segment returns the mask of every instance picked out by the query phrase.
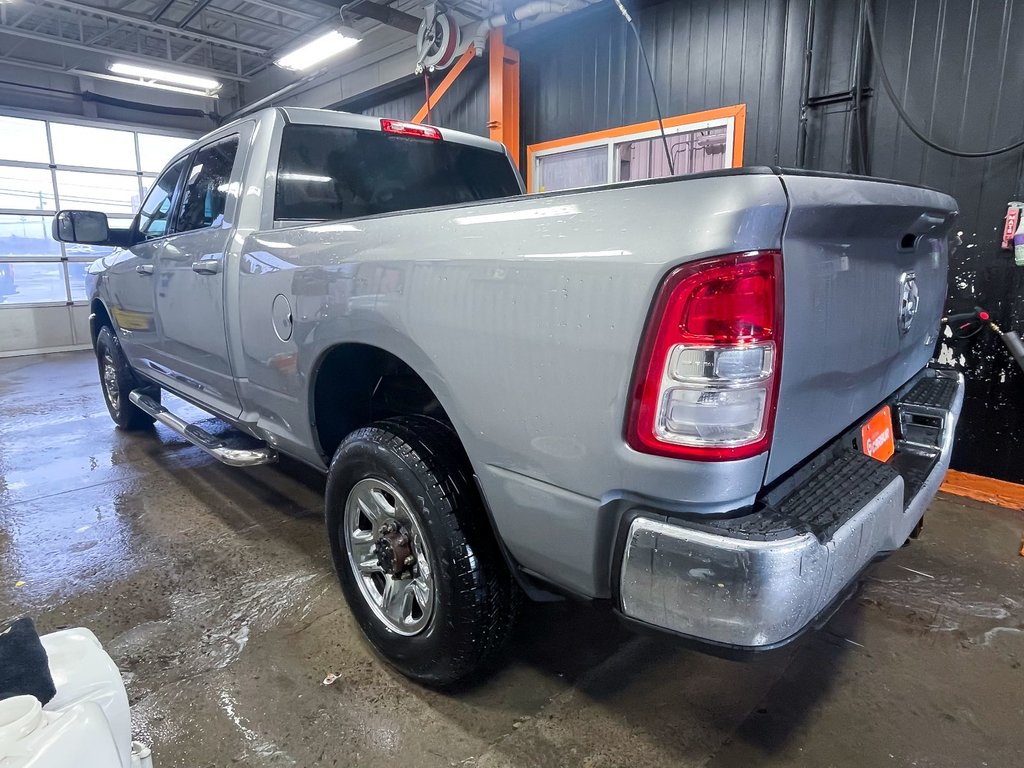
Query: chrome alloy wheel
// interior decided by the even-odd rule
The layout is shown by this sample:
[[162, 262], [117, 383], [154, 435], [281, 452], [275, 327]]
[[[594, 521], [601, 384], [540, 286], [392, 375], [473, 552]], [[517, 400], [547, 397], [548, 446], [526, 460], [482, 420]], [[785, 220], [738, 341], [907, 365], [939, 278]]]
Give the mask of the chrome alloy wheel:
[[343, 526], [348, 559], [362, 595], [375, 614], [391, 630], [403, 636], [416, 635], [426, 627], [433, 613], [435, 589], [429, 549], [417, 514], [399, 491], [387, 482], [374, 478], [368, 478], [355, 483], [346, 500]]
[[113, 358], [109, 350], [104, 352], [102, 360], [102, 377], [104, 389], [109, 403], [112, 409], [119, 414], [120, 410], [120, 392], [117, 371]]

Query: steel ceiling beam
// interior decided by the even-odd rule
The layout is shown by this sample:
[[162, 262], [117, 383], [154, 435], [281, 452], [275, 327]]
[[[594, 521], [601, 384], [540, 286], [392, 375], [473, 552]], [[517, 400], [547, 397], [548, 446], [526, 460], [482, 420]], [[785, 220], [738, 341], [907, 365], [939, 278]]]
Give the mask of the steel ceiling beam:
[[210, 5], [211, 0], [198, 0], [192, 7], [180, 20], [176, 22], [175, 26], [179, 29], [183, 28], [196, 17], [196, 16]]
[[194, 43], [194, 45], [184, 52], [175, 57], [175, 62], [182, 62], [186, 61], [186, 60], [200, 49], [201, 49], [204, 44], [200, 42]]
[[[12, 28], [16, 28], [34, 16], [37, 9], [33, 8], [29, 8], [22, 16], [12, 23], [10, 23], [5, 14], [2, 21], [3, 26], [9, 26]], [[6, 8], [6, 4], [4, 4], [3, 8]]]
[[98, 33], [92, 37], [83, 41], [89, 45], [94, 45], [105, 39], [111, 35], [122, 29], [126, 26], [124, 22], [119, 22], [115, 24], [106, 26], [104, 30]]
[[[115, 55], [124, 59], [137, 61], [141, 63], [165, 65], [170, 62], [167, 58], [110, 48], [99, 48], [81, 41], [62, 37], [15, 28], [11, 26], [0, 26], [0, 35], [4, 34], [36, 41], [44, 42], [97, 54]], [[184, 72], [189, 72], [203, 76], [213, 75], [240, 82], [248, 82], [249, 78], [243, 75], [239, 75], [214, 68], [197, 68], [190, 65], [178, 65], [178, 69]]]
[[325, 21], [334, 16], [329, 7], [324, 6], [324, 11], [331, 15], [318, 15], [286, 6], [267, 0], [242, 0], [243, 3], [268, 10], [285, 13], [307, 21]]
[[234, 11], [230, 11], [216, 6], [210, 5], [204, 9], [206, 15], [214, 15], [237, 22], [249, 25], [254, 28], [275, 33], [279, 35], [284, 34], [290, 35], [299, 32], [298, 28], [281, 24], [277, 24], [252, 17]]
[[149, 17], [151, 22], [157, 22], [170, 8], [177, 0], [165, 0], [163, 4]]
[[68, 0], [40, 0], [35, 8], [45, 7], [63, 8], [77, 13], [126, 23], [144, 30], [195, 40], [199, 40], [223, 47], [262, 56], [267, 53], [267, 49], [204, 33], [154, 22], [145, 17], [83, 4]]

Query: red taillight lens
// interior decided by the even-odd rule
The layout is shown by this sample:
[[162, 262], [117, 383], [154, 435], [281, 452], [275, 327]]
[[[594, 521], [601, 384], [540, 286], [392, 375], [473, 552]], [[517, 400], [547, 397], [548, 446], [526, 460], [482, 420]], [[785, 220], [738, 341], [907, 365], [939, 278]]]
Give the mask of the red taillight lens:
[[403, 136], [436, 140], [442, 140], [441, 132], [436, 128], [429, 126], [389, 119], [381, 119], [381, 127], [384, 132]]
[[773, 272], [760, 263], [752, 263], [733, 267], [725, 266], [713, 268], [714, 273], [693, 288], [689, 296], [685, 297], [685, 308], [681, 330], [689, 336], [721, 343], [769, 338], [774, 324], [774, 285]]
[[781, 350], [781, 319], [782, 313], [781, 254], [775, 251], [756, 251], [714, 258], [681, 267], [669, 274], [659, 290], [644, 338], [627, 426], [627, 439], [631, 447], [642, 452], [699, 460], [723, 460], [750, 457], [767, 450], [773, 425]]

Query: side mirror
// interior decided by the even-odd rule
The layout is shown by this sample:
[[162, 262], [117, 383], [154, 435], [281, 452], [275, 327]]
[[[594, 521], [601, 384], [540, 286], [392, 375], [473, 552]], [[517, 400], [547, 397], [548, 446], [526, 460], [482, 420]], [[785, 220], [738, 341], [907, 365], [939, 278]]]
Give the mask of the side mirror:
[[53, 238], [58, 241], [68, 243], [77, 243], [95, 245], [104, 245], [108, 244], [110, 233], [106, 215], [100, 212], [71, 210], [58, 211], [53, 221], [52, 228]]
[[52, 227], [52, 238], [60, 242], [107, 246], [126, 247], [130, 245], [130, 230], [110, 230], [106, 214], [100, 212], [76, 210], [62, 210], [57, 213], [53, 220]]

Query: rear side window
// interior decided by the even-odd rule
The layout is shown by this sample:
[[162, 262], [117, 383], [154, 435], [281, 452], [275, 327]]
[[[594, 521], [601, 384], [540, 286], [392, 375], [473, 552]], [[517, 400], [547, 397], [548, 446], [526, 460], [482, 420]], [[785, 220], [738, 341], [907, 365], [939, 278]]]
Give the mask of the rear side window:
[[203, 228], [219, 224], [225, 211], [228, 187], [239, 143], [238, 137], [232, 137], [200, 149], [195, 155], [187, 176], [181, 198], [180, 210], [174, 229], [179, 233]]
[[277, 220], [337, 220], [428, 207], [471, 202], [520, 194], [518, 179], [503, 153], [444, 141], [397, 136], [375, 131], [326, 126], [288, 125], [283, 130], [274, 214]]

